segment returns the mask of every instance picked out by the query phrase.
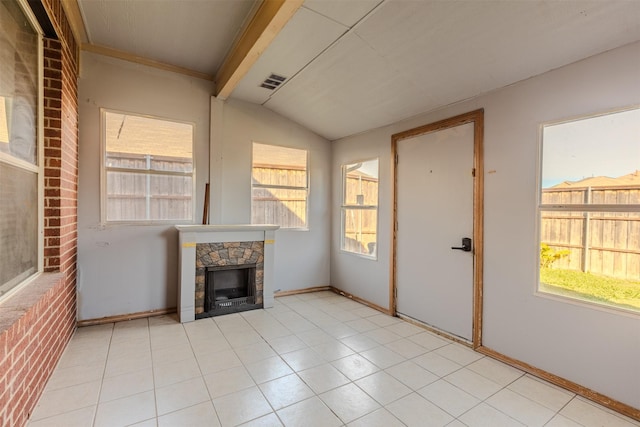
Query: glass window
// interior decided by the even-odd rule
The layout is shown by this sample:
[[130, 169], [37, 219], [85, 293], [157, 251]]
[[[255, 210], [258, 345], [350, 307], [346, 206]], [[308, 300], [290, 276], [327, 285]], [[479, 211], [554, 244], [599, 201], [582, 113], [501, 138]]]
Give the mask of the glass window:
[[341, 250], [375, 258], [377, 257], [377, 224], [378, 202], [378, 159], [365, 161], [342, 166], [343, 200], [341, 209], [342, 223]]
[[253, 143], [252, 182], [252, 224], [276, 224], [283, 228], [307, 229], [307, 204], [308, 190], [307, 151], [305, 150], [257, 143]]
[[40, 256], [39, 219], [41, 204], [38, 197], [40, 177], [38, 115], [41, 75], [39, 55], [40, 36], [16, 1], [1, 1], [0, 6], [0, 297], [38, 271]]
[[167, 221], [191, 221], [193, 217], [193, 181], [194, 177], [193, 156], [193, 124], [103, 110], [104, 150], [104, 171], [103, 218], [106, 222]]
[[540, 213], [540, 291], [640, 313], [640, 108], [623, 111], [543, 126]]

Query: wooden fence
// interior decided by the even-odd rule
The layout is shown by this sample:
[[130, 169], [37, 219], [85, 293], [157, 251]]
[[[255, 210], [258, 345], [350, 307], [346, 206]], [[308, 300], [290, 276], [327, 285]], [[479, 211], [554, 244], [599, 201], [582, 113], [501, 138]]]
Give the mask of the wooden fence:
[[[307, 179], [306, 168], [289, 166], [261, 164], [253, 166], [252, 179], [254, 186], [252, 193], [252, 223], [274, 223], [299, 228], [307, 226], [306, 222], [307, 208], [307, 189], [292, 189], [272, 188], [268, 186], [306, 187]], [[345, 246], [348, 250], [359, 253], [370, 254], [375, 253], [377, 240], [377, 212], [373, 210], [347, 209], [343, 213], [345, 217]], [[346, 194], [349, 196], [348, 204], [378, 205], [378, 179], [351, 173], [347, 178]], [[357, 195], [361, 196], [362, 203], [358, 203]]]
[[193, 164], [191, 159], [175, 157], [109, 152], [106, 159], [107, 175], [107, 220], [112, 221], [140, 220], [191, 219], [193, 206], [192, 197], [192, 176]]
[[[552, 211], [542, 211], [541, 220], [541, 241], [556, 249], [569, 249], [569, 255], [556, 261], [554, 267], [578, 270], [632, 280], [640, 280], [640, 212], [594, 212], [572, 211], [568, 212]], [[611, 187], [556, 188], [542, 190], [542, 204], [640, 204], [640, 186], [617, 186]]]
[[[252, 172], [252, 184], [262, 185], [268, 187], [252, 187], [252, 223], [279, 224], [284, 227], [293, 228], [307, 228], [307, 175], [306, 168], [300, 167], [273, 165], [254, 165]], [[295, 189], [287, 188], [269, 188], [269, 186], [299, 187]]]
[[[350, 251], [363, 254], [376, 255], [377, 246], [377, 210], [347, 208], [343, 209], [342, 215], [344, 215], [344, 248]], [[356, 172], [347, 175], [345, 193], [346, 197], [345, 204], [350, 205], [377, 206], [378, 202], [378, 179], [373, 177], [363, 175]]]

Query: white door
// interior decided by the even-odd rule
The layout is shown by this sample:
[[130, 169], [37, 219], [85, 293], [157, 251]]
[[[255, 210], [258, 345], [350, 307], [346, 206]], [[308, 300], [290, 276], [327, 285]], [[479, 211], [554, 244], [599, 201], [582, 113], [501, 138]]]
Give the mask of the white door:
[[474, 123], [468, 123], [398, 141], [396, 151], [398, 155], [396, 195], [397, 199], [396, 270], [397, 312], [456, 336], [472, 342], [473, 296], [473, 252], [451, 247], [462, 247], [462, 238], [473, 238], [473, 189]]

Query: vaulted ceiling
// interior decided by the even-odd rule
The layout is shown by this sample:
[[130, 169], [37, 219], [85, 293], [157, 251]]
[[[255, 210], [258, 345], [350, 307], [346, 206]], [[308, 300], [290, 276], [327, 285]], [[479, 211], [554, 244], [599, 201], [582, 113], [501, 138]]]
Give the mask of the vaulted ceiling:
[[[62, 0], [67, 13], [76, 17], [74, 26], [83, 43], [83, 49], [159, 66], [199, 77], [216, 80], [218, 97], [239, 99], [263, 105], [331, 140], [358, 133], [473, 97], [605, 51], [640, 40], [640, 1], [627, 0], [563, 1], [533, 0], [520, 1], [490, 0], [193, 0], [76, 0]], [[273, 90], [260, 86], [272, 74], [287, 78]]]

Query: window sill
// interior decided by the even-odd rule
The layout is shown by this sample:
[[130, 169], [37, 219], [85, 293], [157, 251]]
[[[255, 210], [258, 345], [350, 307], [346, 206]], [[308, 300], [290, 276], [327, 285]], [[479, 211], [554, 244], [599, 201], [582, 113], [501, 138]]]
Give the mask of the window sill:
[[0, 303], [0, 335], [9, 329], [34, 306], [41, 300], [43, 296], [64, 279], [64, 274], [60, 273], [45, 273], [39, 275], [4, 299]]

